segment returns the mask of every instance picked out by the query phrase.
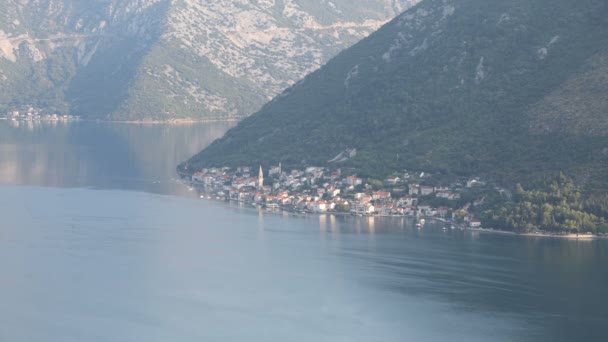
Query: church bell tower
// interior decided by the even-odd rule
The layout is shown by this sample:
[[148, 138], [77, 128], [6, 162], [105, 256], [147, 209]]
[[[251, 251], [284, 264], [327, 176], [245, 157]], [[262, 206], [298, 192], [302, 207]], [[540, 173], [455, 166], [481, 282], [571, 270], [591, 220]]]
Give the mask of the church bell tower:
[[263, 170], [261, 164], [259, 168], [258, 183], [258, 189], [262, 190], [264, 183]]

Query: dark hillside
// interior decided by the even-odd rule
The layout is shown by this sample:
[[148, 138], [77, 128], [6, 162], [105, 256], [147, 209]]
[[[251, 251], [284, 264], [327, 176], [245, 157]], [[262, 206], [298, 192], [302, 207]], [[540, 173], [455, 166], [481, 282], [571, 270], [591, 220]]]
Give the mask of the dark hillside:
[[[600, 0], [519, 0], [497, 1], [473, 0], [425, 0], [353, 47], [343, 52], [322, 68], [274, 99], [180, 168], [191, 171], [210, 165], [266, 164], [281, 161], [285, 164], [324, 164], [346, 148], [357, 148], [357, 156], [342, 164], [356, 167], [368, 174], [381, 174], [405, 168], [461, 174], [481, 174], [512, 181], [530, 180], [561, 171], [575, 175], [582, 180], [603, 186], [608, 176], [608, 128], [608, 109], [605, 58], [608, 48], [608, 2]], [[574, 99], [564, 99], [561, 94], [578, 91]], [[570, 104], [566, 111], [559, 111], [560, 101]]]

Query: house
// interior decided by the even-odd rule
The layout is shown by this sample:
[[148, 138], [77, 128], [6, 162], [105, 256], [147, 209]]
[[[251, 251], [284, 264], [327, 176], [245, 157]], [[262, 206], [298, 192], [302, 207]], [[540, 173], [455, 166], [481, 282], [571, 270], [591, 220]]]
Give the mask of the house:
[[400, 207], [413, 206], [415, 202], [415, 200], [413, 197], [407, 196], [409, 197], [404, 197], [400, 198], [397, 202], [397, 206]]
[[407, 206], [403, 208], [403, 214], [407, 216], [414, 216], [416, 212], [414, 206]]
[[417, 184], [410, 184], [409, 187], [409, 192], [408, 190], [409, 195], [418, 195], [420, 190], [420, 186]]
[[359, 201], [362, 202], [368, 202], [372, 200], [372, 196], [369, 195], [365, 193], [357, 193], [354, 195], [354, 199]]
[[253, 198], [254, 202], [259, 203], [263, 201], [264, 197], [263, 193], [257, 192], [254, 196]]
[[239, 191], [238, 197], [238, 201], [246, 202], [250, 200], [252, 196], [249, 192], [245, 191]]
[[453, 191], [440, 191], [442, 192], [437, 192], [436, 195], [437, 198], [441, 198], [449, 200], [456, 200], [460, 199], [460, 194], [452, 192]]
[[360, 185], [364, 182], [363, 181], [362, 179], [355, 176], [350, 176], [346, 178], [346, 184], [351, 185], [358, 186], [356, 185]]
[[307, 206], [307, 209], [318, 213], [326, 212], [328, 210], [328, 206], [326, 201], [317, 201], [315, 202], [309, 202]]
[[431, 208], [428, 212], [427, 210], [426, 216], [436, 217], [438, 216], [438, 212], [437, 209], [433, 208]]
[[394, 185], [398, 183], [401, 179], [399, 177], [395, 176], [390, 176], [392, 177], [388, 177], [385, 181], [385, 183], [392, 185]]
[[386, 191], [380, 191], [376, 192], [373, 192], [372, 195], [372, 200], [376, 200], [389, 199], [391, 198], [391, 196], [390, 192]]
[[354, 185], [355, 186], [363, 184], [363, 179], [355, 177], [356, 176], [348, 176], [350, 177], [346, 177], [346, 184], [350, 185]]
[[[215, 180], [212, 176], [207, 176], [203, 177], [202, 181], [204, 185], [209, 186], [213, 184]], [[221, 178], [219, 184], [221, 184], [225, 183], [221, 181]]]
[[372, 196], [369, 195], [364, 193], [358, 193], [354, 195], [355, 200], [357, 200], [361, 202], [368, 202], [372, 200]]
[[328, 193], [332, 198], [338, 196], [341, 192], [341, 190], [337, 188], [329, 188], [328, 191]]
[[375, 206], [375, 211], [378, 215], [383, 216], [390, 216], [391, 214], [392, 207], [390, 206]]
[[430, 186], [421, 186], [420, 189], [420, 194], [424, 196], [430, 195], [434, 193], [434, 188]]
[[473, 221], [469, 221], [469, 227], [473, 228], [477, 228], [481, 227], [481, 222], [477, 220], [471, 220]]
[[192, 175], [192, 182], [201, 183], [203, 183], [203, 178], [205, 175], [205, 174], [201, 172], [197, 172]]
[[278, 166], [272, 166], [269, 170], [268, 174], [270, 175], [268, 176], [279, 175], [282, 173], [282, 167], [280, 162]]
[[421, 215], [426, 216], [430, 215], [431, 209], [432, 209], [431, 206], [425, 205], [421, 206], [418, 206], [418, 213]]
[[235, 188], [233, 188], [229, 190], [229, 199], [231, 200], [238, 201], [240, 199], [239, 194], [240, 196], [240, 192]]
[[360, 200], [364, 197], [362, 196], [365, 196], [365, 193], [356, 193], [354, 196], [355, 199]]
[[335, 200], [335, 205], [348, 206], [350, 206], [349, 202], [347, 200], [339, 199], [336, 202]]
[[352, 207], [351, 211], [353, 214], [364, 215], [369, 215], [374, 214], [375, 210], [374, 206], [368, 203], [358, 203], [360, 204], [356, 204]]
[[236, 172], [242, 174], [249, 174], [250, 172], [250, 167], [246, 167], [240, 166], [242, 167], [237, 167]]

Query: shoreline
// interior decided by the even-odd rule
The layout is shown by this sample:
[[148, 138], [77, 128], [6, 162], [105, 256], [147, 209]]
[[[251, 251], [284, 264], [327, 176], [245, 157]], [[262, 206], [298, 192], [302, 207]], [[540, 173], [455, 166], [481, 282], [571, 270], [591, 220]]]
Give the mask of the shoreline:
[[[581, 240], [585, 241], [602, 240], [607, 240], [608, 236], [602, 236], [594, 234], [585, 234], [587, 233], [575, 234], [570, 233], [568, 234], [560, 234], [547, 232], [529, 233], [521, 233], [513, 231], [502, 230], [490, 228], [481, 228], [465, 227], [464, 229], [466, 230], [484, 233], [494, 234], [507, 235], [519, 236], [529, 238], [533, 237], [548, 238], [553, 238], [571, 240]], [[426, 219], [438, 221], [448, 223], [454, 224], [447, 220], [438, 218], [430, 217], [426, 218]]]
[[160, 120], [109, 120], [87, 119], [82, 119], [79, 121], [94, 122], [105, 123], [128, 124], [140, 124], [163, 125], [183, 125], [203, 123], [225, 123], [238, 122], [244, 119], [245, 117], [241, 118], [227, 119], [202, 119], [198, 120], [190, 119]]
[[[512, 231], [494, 229], [492, 228], [484, 228], [468, 227], [455, 223], [450, 220], [436, 217], [422, 217], [426, 220], [430, 220], [444, 223], [454, 225], [460, 230], [474, 232], [491, 234], [516, 236], [528, 238], [554, 238], [568, 240], [595, 241], [598, 240], [608, 240], [608, 236], [602, 236], [594, 234], [558, 234], [545, 232], [533, 233], [520, 233]], [[250, 205], [252, 209], [263, 209], [264, 213], [275, 214], [285, 213], [297, 215], [315, 216], [334, 216], [347, 217], [351, 216], [355, 218], [401, 218], [416, 219], [416, 216], [396, 215], [356, 215], [351, 213], [341, 212], [323, 212], [319, 213], [306, 211], [302, 212], [284, 209], [270, 210], [264, 208], [264, 205], [253, 202], [249, 202], [232, 200], [218, 200], [214, 198], [199, 197], [199, 199], [207, 199], [213, 201], [231, 203], [241, 203], [246, 205]]]
[[106, 123], [120, 124], [155, 125], [187, 125], [205, 123], [235, 123], [239, 122], [245, 118], [221, 119], [184, 119], [162, 120], [118, 120], [96, 119], [89, 119], [83, 118], [67, 120], [57, 119], [50, 120], [46, 119], [26, 119], [19, 118], [16, 120], [12, 120], [12, 118], [4, 117], [0, 117], [0, 120], [6, 121], [29, 122], [50, 123], [55, 122], [70, 123], [83, 122]]

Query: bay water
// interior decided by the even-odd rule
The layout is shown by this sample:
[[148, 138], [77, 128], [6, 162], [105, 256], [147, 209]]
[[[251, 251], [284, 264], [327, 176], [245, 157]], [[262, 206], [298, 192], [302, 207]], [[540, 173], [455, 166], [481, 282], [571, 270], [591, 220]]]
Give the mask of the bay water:
[[82, 122], [67, 124], [32, 123], [0, 121], [0, 341], [451, 341], [605, 341], [608, 334], [608, 242], [549, 239], [460, 231], [443, 231], [441, 225], [429, 223], [419, 231], [408, 218], [369, 218], [268, 213], [250, 206], [202, 199], [176, 180], [175, 166], [230, 129], [231, 124], [161, 125], [134, 125]]

